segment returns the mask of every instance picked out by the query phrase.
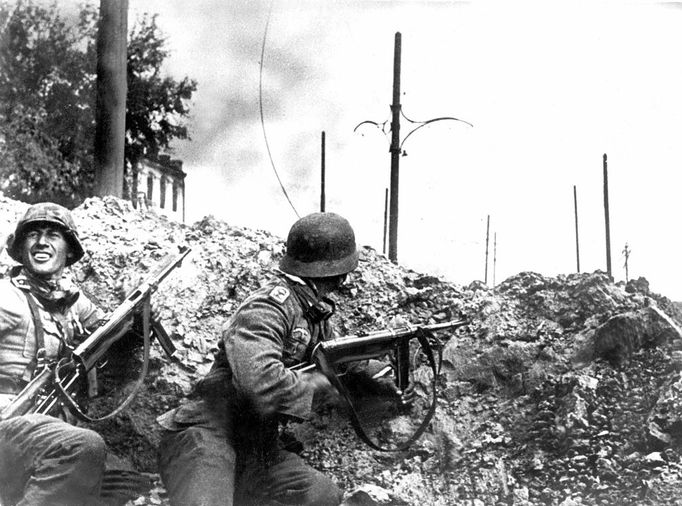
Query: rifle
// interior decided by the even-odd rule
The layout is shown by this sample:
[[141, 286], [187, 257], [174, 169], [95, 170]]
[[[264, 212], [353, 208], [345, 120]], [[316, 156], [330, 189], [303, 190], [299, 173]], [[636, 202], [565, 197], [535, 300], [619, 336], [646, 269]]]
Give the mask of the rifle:
[[[415, 325], [409, 324], [401, 328], [381, 330], [355, 336], [346, 336], [319, 342], [313, 349], [311, 362], [293, 366], [290, 370], [304, 372], [317, 368], [326, 376], [344, 398], [348, 407], [352, 425], [359, 437], [372, 448], [383, 451], [397, 451], [404, 450], [421, 436], [434, 414], [436, 405], [436, 383], [440, 368], [441, 360], [440, 349], [436, 346], [438, 354], [437, 359], [434, 355], [434, 345], [437, 341], [432, 332], [458, 328], [467, 324], [467, 320], [461, 319], [429, 325]], [[411, 339], [416, 339], [427, 358], [433, 372], [432, 389], [432, 403], [424, 420], [413, 436], [405, 443], [392, 448], [385, 448], [373, 442], [366, 433], [352, 404], [348, 390], [339, 378], [336, 369], [342, 364], [381, 357], [392, 353], [396, 388], [403, 392], [409, 386], [410, 358], [410, 343]]]
[[[120, 413], [134, 398], [146, 377], [151, 337], [155, 338], [169, 358], [174, 359], [176, 350], [170, 338], [159, 322], [151, 320], [151, 294], [157, 290], [159, 284], [178, 266], [191, 250], [186, 247], [176, 256], [167, 260], [153, 273], [131, 292], [117, 308], [105, 318], [101, 325], [88, 336], [71, 354], [55, 363], [46, 364], [22, 390], [11, 403], [0, 412], [0, 421], [30, 413], [49, 414], [56, 405], [66, 404], [78, 418], [90, 422], [106, 420]], [[120, 339], [130, 330], [133, 320], [141, 314], [142, 318], [142, 335], [144, 347], [144, 360], [141, 374], [128, 397], [112, 412], [100, 418], [91, 418], [84, 413], [73, 398], [73, 394], [78, 378], [82, 377], [95, 367], [106, 354], [112, 345]]]

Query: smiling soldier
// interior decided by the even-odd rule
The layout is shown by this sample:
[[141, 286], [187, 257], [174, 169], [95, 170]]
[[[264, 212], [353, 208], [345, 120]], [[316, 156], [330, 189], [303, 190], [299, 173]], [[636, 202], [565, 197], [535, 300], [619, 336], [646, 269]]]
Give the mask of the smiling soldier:
[[[70, 212], [61, 206], [51, 203], [40, 203], [30, 207], [17, 224], [15, 231], [7, 240], [7, 251], [10, 257], [21, 264], [11, 269], [9, 278], [0, 280], [0, 410], [9, 403], [40, 369], [67, 354], [84, 335], [84, 330], [95, 326], [102, 316], [101, 311], [64, 275], [65, 268], [80, 260], [84, 253]], [[101, 504], [99, 496], [105, 461], [105, 443], [95, 431], [74, 426], [57, 418], [41, 414], [28, 414], [0, 421], [0, 505], [73, 506]]]

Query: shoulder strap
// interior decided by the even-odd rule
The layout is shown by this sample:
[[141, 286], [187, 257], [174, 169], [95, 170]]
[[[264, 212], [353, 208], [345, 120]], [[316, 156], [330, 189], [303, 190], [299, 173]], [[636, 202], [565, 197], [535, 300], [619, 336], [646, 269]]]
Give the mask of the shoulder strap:
[[311, 324], [318, 324], [330, 318], [335, 311], [335, 303], [330, 299], [326, 297], [317, 298], [306, 290], [303, 286], [287, 281], [292, 290], [303, 307], [304, 312], [304, 316]]
[[318, 350], [314, 357], [320, 369], [336, 388], [344, 399], [347, 405], [351, 423], [356, 433], [360, 439], [372, 448], [379, 451], [394, 452], [405, 450], [421, 436], [427, 428], [435, 412], [437, 399], [436, 393], [437, 379], [440, 369], [440, 355], [437, 363], [428, 337], [433, 333], [420, 328], [416, 336], [427, 357], [433, 373], [432, 388], [432, 402], [424, 419], [413, 435], [406, 441], [391, 448], [383, 447], [372, 441], [364, 429], [352, 402], [350, 393], [344, 384], [340, 380], [333, 365], [329, 363], [322, 350]]
[[22, 379], [27, 382], [31, 380], [36, 370], [40, 369], [44, 364], [46, 351], [44, 337], [44, 330], [41, 316], [34, 297], [29, 291], [21, 290], [23, 292], [27, 299], [35, 329], [36, 353], [27, 366], [22, 376]]

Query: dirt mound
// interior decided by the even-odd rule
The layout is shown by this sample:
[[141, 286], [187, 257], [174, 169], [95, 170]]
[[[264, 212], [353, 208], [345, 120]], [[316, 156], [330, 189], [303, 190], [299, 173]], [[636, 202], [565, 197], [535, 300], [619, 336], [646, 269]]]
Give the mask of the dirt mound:
[[[325, 409], [309, 423], [288, 428], [304, 445], [305, 458], [350, 490], [357, 490], [363, 504], [481, 505], [486, 504], [679, 504], [682, 430], [681, 384], [682, 314], [679, 305], [649, 291], [646, 279], [614, 284], [603, 272], [550, 277], [524, 271], [492, 289], [477, 281], [465, 287], [394, 265], [371, 248], [362, 248], [360, 265], [338, 297], [337, 328], [342, 335], [386, 328], [400, 321], [431, 324], [465, 316], [470, 323], [454, 332], [441, 332], [443, 361], [436, 416], [425, 435], [406, 452], [384, 453], [372, 451], [356, 437], [342, 413]], [[174, 405], [209, 368], [221, 326], [247, 294], [258, 287], [283, 254], [283, 240], [266, 232], [241, 228], [210, 217], [188, 227], [149, 212], [140, 213], [123, 200], [90, 199], [74, 211], [87, 254], [72, 270], [88, 294], [109, 310], [123, 298], [124, 287], [155, 268], [167, 254], [176, 253], [181, 245], [193, 249], [180, 268], [161, 284], [155, 298], [163, 324], [179, 349], [180, 363], [170, 363], [155, 346], [148, 381], [132, 407], [112, 422], [98, 426], [115, 452], [138, 468], [154, 472], [158, 434], [153, 418]], [[139, 359], [112, 360], [105, 375], [105, 392], [94, 408], [104, 408], [114, 403], [111, 393], [116, 386], [127, 388], [139, 368]], [[27, 205], [0, 197], [0, 233], [8, 232]], [[404, 419], [387, 424], [386, 438], [405, 433]], [[162, 488], [139, 500], [135, 504], [163, 504]], [[12, 262], [5, 253], [0, 256], [0, 273]], [[415, 373], [416, 383], [425, 372], [420, 366]]]

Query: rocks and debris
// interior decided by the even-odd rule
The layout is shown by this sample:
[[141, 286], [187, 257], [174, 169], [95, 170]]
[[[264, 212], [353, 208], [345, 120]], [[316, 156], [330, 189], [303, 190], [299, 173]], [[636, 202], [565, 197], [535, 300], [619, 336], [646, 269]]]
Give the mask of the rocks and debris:
[[[387, 328], [396, 322], [435, 323], [465, 316], [470, 323], [454, 331], [440, 332], [443, 359], [436, 414], [424, 436], [403, 453], [374, 452], [358, 439], [342, 413], [324, 409], [309, 422], [288, 428], [303, 445], [303, 457], [345, 487], [348, 504], [471, 505], [680, 505], [682, 494], [682, 305], [650, 291], [645, 278], [614, 284], [603, 271], [547, 277], [528, 271], [509, 278], [493, 289], [478, 281], [461, 286], [395, 265], [371, 248], [362, 248], [360, 264], [338, 296], [337, 330], [343, 335]], [[169, 362], [155, 345], [146, 384], [131, 408], [112, 421], [97, 426], [115, 453], [141, 471], [155, 473], [158, 435], [154, 417], [173, 406], [210, 367], [222, 323], [277, 264], [283, 252], [283, 240], [263, 231], [235, 227], [209, 216], [192, 225], [178, 224], [150, 211], [136, 211], [126, 200], [90, 199], [74, 211], [87, 254], [72, 270], [86, 292], [104, 308], [111, 309], [124, 298], [124, 289], [182, 246], [193, 248], [188, 258], [161, 285], [154, 299], [163, 324], [179, 350], [179, 363]], [[124, 366], [114, 361], [115, 374], [104, 374], [104, 392], [93, 408], [112, 406], [136, 377], [140, 358], [131, 358]], [[28, 205], [0, 197], [0, 234], [7, 235]], [[136, 505], [168, 505], [165, 493], [158, 481], [148, 496], [130, 502]], [[386, 438], [407, 431], [404, 421], [386, 424]], [[428, 369], [417, 364], [415, 381], [428, 386]], [[0, 254], [0, 275], [5, 273], [12, 261]]]

